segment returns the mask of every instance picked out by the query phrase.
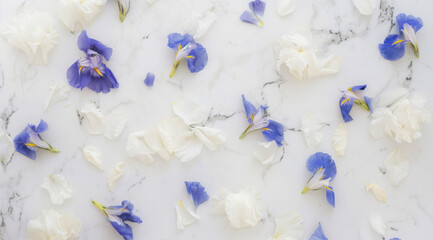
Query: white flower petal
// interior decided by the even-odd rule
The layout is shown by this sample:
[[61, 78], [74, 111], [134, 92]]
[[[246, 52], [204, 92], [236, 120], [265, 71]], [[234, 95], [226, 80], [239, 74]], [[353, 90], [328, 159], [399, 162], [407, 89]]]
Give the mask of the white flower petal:
[[70, 90], [70, 86], [64, 82], [58, 82], [56, 83], [50, 87], [49, 92], [49, 96], [45, 103], [44, 110], [47, 110], [50, 105], [66, 100], [68, 97], [69, 92]]
[[27, 228], [26, 239], [29, 240], [44, 240], [48, 239], [65, 240], [71, 240], [79, 238], [81, 227], [81, 221], [77, 219], [73, 213], [61, 214], [54, 210], [50, 209], [51, 210], [44, 210], [41, 216], [35, 219], [29, 221]]
[[63, 176], [59, 174], [55, 174], [44, 178], [44, 179], [40, 187], [44, 189], [49, 193], [50, 197], [51, 203], [57, 205], [61, 205], [67, 199], [71, 198], [73, 193], [73, 192], [64, 176]]
[[63, 23], [70, 31], [74, 32], [79, 31], [85, 28], [94, 18], [98, 13], [102, 11], [104, 7], [108, 0], [59, 0], [57, 4], [57, 8], [58, 14], [60, 19]]
[[343, 123], [342, 123], [338, 125], [334, 132], [333, 139], [333, 146], [335, 151], [338, 156], [343, 157], [345, 153], [347, 145], [347, 128], [345, 124]]
[[386, 228], [387, 228], [385, 224], [381, 218], [378, 214], [372, 213], [374, 214], [370, 214], [369, 219], [370, 224], [373, 229], [378, 233], [383, 236], [384, 236], [386, 232]]
[[101, 157], [102, 159], [102, 155], [99, 149], [93, 146], [86, 145], [82, 150], [84, 156], [86, 160], [92, 164], [100, 170], [103, 171], [103, 167]]
[[360, 13], [366, 15], [372, 15], [374, 9], [376, 8], [377, 4], [377, 0], [352, 0], [354, 4]]
[[3, 132], [4, 133], [0, 133], [0, 162], [4, 162], [9, 161], [13, 154], [15, 150], [14, 145], [11, 139], [7, 133]]
[[177, 227], [179, 230], [183, 230], [185, 227], [197, 221], [197, 220], [201, 218], [191, 210], [186, 208], [182, 201], [179, 201], [175, 206], [177, 217]]
[[27, 56], [31, 63], [40, 64], [46, 64], [48, 61], [48, 52], [57, 45], [58, 38], [58, 34], [54, 26], [54, 20], [49, 13], [36, 11], [31, 12], [24, 12], [15, 17], [11, 22], [0, 30], [1, 35], [7, 40], [10, 45], [23, 51]]
[[104, 116], [99, 108], [93, 103], [86, 103], [81, 109], [80, 111], [84, 116], [87, 121], [87, 130], [89, 134], [95, 135], [99, 135], [104, 133], [105, 124], [105, 120]]
[[172, 104], [173, 109], [174, 113], [184, 121], [186, 125], [198, 124], [203, 122], [207, 119], [208, 113], [208, 112], [205, 107], [196, 102], [191, 99], [184, 96], [182, 96], [175, 100]]
[[193, 39], [198, 39], [202, 37], [209, 29], [217, 19], [217, 15], [210, 10], [208, 10], [200, 14], [194, 11], [192, 12], [191, 17], [185, 20], [184, 25], [185, 30], [195, 38]]
[[123, 174], [123, 170], [122, 169], [124, 164], [123, 162], [119, 162], [109, 173], [107, 177], [107, 181], [108, 187], [111, 192], [114, 192], [116, 187], [117, 183]]
[[280, 16], [285, 16], [291, 13], [295, 10], [298, 0], [279, 0], [278, 2], [277, 11]]
[[134, 158], [147, 164], [153, 163], [154, 159], [153, 155], [158, 154], [162, 158], [167, 161], [171, 158], [171, 153], [167, 151], [159, 135], [159, 132], [156, 127], [152, 127], [143, 131], [133, 133], [128, 136], [127, 145], [126, 149], [128, 156]]
[[177, 144], [174, 150], [174, 154], [181, 162], [185, 162], [189, 161], [193, 159], [200, 154], [201, 150], [202, 150], [203, 144], [193, 133], [194, 132], [186, 132], [184, 136], [183, 140], [179, 141], [179, 144]]
[[270, 141], [272, 142], [261, 142], [256, 149], [253, 154], [254, 158], [264, 165], [266, 165], [272, 163], [275, 159], [277, 154], [278, 146], [275, 141]]
[[388, 177], [392, 184], [396, 186], [399, 185], [401, 181], [405, 178], [406, 178], [409, 173], [410, 169], [410, 165], [409, 162], [400, 149], [395, 149], [391, 154], [390, 153], [384, 163]]
[[368, 183], [367, 182], [366, 187], [367, 192], [370, 191], [372, 192], [376, 199], [383, 203], [385, 203], [387, 200], [387, 194], [385, 190], [383, 188], [376, 184], [372, 183]]
[[320, 130], [325, 126], [325, 122], [323, 120], [323, 116], [321, 116], [321, 113], [317, 112], [308, 112], [310, 113], [305, 113], [302, 117], [301, 126], [301, 130], [303, 134], [308, 146], [316, 146], [322, 142], [323, 138], [323, 134]]
[[127, 113], [122, 106], [119, 106], [114, 109], [105, 117], [104, 126], [105, 126], [104, 131], [104, 136], [111, 140], [116, 140], [122, 132], [126, 124], [128, 118], [128, 114]]
[[165, 119], [157, 125], [158, 132], [162, 142], [166, 150], [170, 153], [174, 153], [177, 146], [181, 145], [186, 136], [191, 132], [188, 127], [181, 118], [177, 117], [173, 117]]
[[299, 212], [295, 211], [290, 211], [275, 219], [276, 225], [276, 229], [274, 234], [273, 237], [270, 237], [269, 240], [273, 239], [278, 240], [298, 240], [302, 239], [303, 234], [304, 230], [303, 223], [304, 225], [304, 220], [302, 216]]
[[221, 130], [208, 127], [194, 127], [191, 129], [194, 134], [208, 149], [212, 151], [216, 150], [217, 146], [221, 145], [221, 144], [225, 143], [226, 139], [225, 135], [224, 134]]
[[375, 108], [377, 108], [388, 107], [397, 102], [405, 98], [409, 95], [409, 90], [405, 88], [393, 88], [395, 89], [388, 90], [381, 94], [380, 97], [376, 103], [375, 101]]

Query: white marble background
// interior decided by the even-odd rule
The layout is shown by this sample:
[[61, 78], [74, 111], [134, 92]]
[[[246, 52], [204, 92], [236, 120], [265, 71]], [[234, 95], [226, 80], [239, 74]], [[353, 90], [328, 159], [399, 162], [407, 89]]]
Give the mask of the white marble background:
[[[429, 239], [433, 234], [433, 128], [430, 124], [423, 128], [423, 137], [415, 143], [400, 145], [388, 139], [374, 140], [368, 132], [370, 118], [365, 111], [356, 108], [351, 112], [355, 120], [348, 124], [348, 148], [344, 158], [336, 158], [331, 141], [333, 130], [342, 120], [338, 109], [339, 90], [358, 84], [369, 84], [365, 94], [376, 97], [386, 88], [403, 86], [425, 95], [429, 105], [433, 110], [433, 44], [433, 0], [382, 0], [372, 16], [361, 15], [350, 1], [323, 0], [301, 1], [291, 15], [284, 17], [277, 15], [275, 1], [267, 1], [263, 28], [241, 22], [239, 18], [250, 0], [161, 0], [152, 5], [143, 0], [132, 0], [131, 11], [123, 23], [119, 22], [116, 1], [109, 0], [103, 12], [86, 28], [90, 37], [97, 39], [115, 50], [108, 65], [117, 77], [120, 87], [107, 94], [96, 94], [88, 90], [71, 89], [68, 99], [43, 111], [49, 88], [54, 82], [66, 82], [66, 69], [83, 54], [76, 47], [77, 34], [71, 34], [58, 19], [54, 0], [0, 1], [0, 26], [24, 9], [46, 11], [55, 17], [60, 42], [50, 54], [48, 65], [30, 65], [23, 53], [9, 46], [4, 39], [0, 39], [0, 129], [15, 137], [27, 123], [37, 123], [42, 118], [48, 122], [50, 130], [44, 134], [45, 139], [62, 151], [58, 154], [39, 151], [37, 161], [32, 161], [17, 153], [8, 161], [3, 162], [0, 171], [0, 239], [24, 239], [28, 221], [40, 215], [43, 209], [53, 208], [61, 212], [72, 210], [83, 223], [80, 239], [121, 239], [99, 210], [90, 203], [91, 198], [107, 205], [116, 205], [126, 198], [135, 204], [136, 212], [144, 222], [140, 225], [132, 223], [135, 239], [171, 240], [176, 239], [265, 239], [274, 232], [274, 217], [285, 210], [298, 210], [305, 218], [305, 240], [309, 237], [320, 221], [329, 239], [359, 239], [364, 231], [369, 231], [368, 215], [377, 212], [388, 225], [387, 239], [394, 237], [405, 239]], [[209, 125], [224, 130], [228, 141], [215, 152], [203, 151], [194, 161], [187, 163], [157, 161], [150, 167], [127, 157], [125, 150], [127, 136], [133, 132], [147, 128], [172, 115], [171, 102], [182, 93], [210, 107]], [[183, 184], [185, 180], [200, 181], [212, 197], [222, 186], [234, 191], [250, 186], [260, 191], [263, 220], [253, 229], [233, 230], [222, 217], [212, 214], [212, 200], [204, 204], [198, 210], [201, 220], [182, 231], [176, 230], [175, 201], [188, 198]], [[298, 25], [311, 27], [319, 54], [337, 53], [344, 61], [339, 74], [300, 81], [288, 76], [280, 77], [275, 70], [275, 51], [279, 37]], [[183, 21], [194, 11], [201, 11], [213, 6], [219, 19], [199, 42], [206, 47], [209, 57], [208, 66], [199, 74], [191, 74], [183, 64], [172, 79], [168, 78], [174, 54], [166, 45], [168, 33], [184, 32]], [[247, 127], [240, 94], [244, 94], [255, 103], [267, 104], [272, 118], [286, 126], [284, 156], [280, 162], [268, 168], [253, 159], [251, 152], [263, 138], [260, 134], [252, 134], [239, 141], [238, 136]], [[377, 45], [395, 28], [395, 17], [400, 12], [422, 17], [425, 27], [418, 32], [420, 58], [416, 59], [411, 52], [398, 62], [389, 62], [380, 57]], [[100, 136], [90, 136], [81, 125], [76, 112], [88, 101], [97, 103], [105, 113], [121, 103], [129, 111], [129, 119], [121, 136], [114, 142]], [[338, 173], [333, 183], [336, 193], [336, 209], [328, 205], [322, 191], [300, 194], [310, 175], [305, 166], [306, 158], [317, 151], [329, 152], [336, 161]], [[315, 148], [308, 148], [299, 129], [302, 113], [323, 109], [334, 117], [324, 129], [325, 140]], [[386, 156], [396, 147], [401, 147], [411, 163], [410, 174], [399, 187], [393, 187], [380, 169]], [[66, 177], [74, 191], [74, 196], [59, 207], [50, 204], [48, 194], [39, 187], [43, 178], [51, 173], [60, 173]], [[80, 149], [88, 143], [102, 149], [105, 172], [101, 172], [84, 160]], [[124, 173], [114, 193], [108, 192], [105, 176], [119, 161], [125, 161]], [[389, 200], [384, 204], [379, 202], [363, 188], [366, 182], [375, 182], [386, 189]], [[148, 70], [156, 74], [155, 85], [150, 89], [142, 82]]]

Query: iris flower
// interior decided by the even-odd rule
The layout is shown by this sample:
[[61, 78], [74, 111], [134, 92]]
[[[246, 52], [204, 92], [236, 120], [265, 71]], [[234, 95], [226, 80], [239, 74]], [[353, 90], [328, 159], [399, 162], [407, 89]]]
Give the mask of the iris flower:
[[245, 99], [244, 95], [242, 95], [243, 102], [246, 114], [247, 119], [249, 124], [245, 131], [241, 135], [239, 138], [241, 139], [249, 133], [257, 130], [261, 130], [265, 138], [269, 141], [275, 141], [278, 146], [282, 146], [282, 142], [284, 139], [284, 126], [278, 122], [268, 119], [266, 115], [266, 111], [267, 107], [262, 105], [258, 109], [251, 103]]
[[260, 0], [255, 0], [249, 3], [249, 7], [251, 11], [244, 11], [240, 18], [242, 21], [260, 26], [263, 26], [264, 24], [260, 17], [263, 17], [266, 5], [266, 3]]
[[209, 199], [209, 196], [205, 190], [205, 188], [198, 182], [190, 182], [184, 181], [188, 193], [192, 198], [196, 209], [200, 204], [201, 204], [205, 202]]
[[123, 22], [126, 16], [129, 12], [130, 8], [130, 0], [126, 0], [125, 3], [126, 3], [127, 1], [127, 5], [125, 4], [125, 7], [122, 0], [117, 0], [118, 7], [119, 13], [119, 18], [121, 22]]
[[349, 115], [352, 108], [355, 103], [360, 106], [364, 109], [368, 111], [371, 111], [371, 98], [364, 96], [363, 100], [357, 93], [357, 91], [362, 91], [368, 86], [366, 85], [357, 85], [359, 86], [354, 86], [345, 91], [342, 91], [343, 95], [340, 99], [340, 108], [342, 116], [345, 122], [349, 122], [353, 120], [351, 116]]
[[328, 239], [325, 235], [324, 233], [321, 225], [319, 221], [319, 225], [318, 227], [315, 231], [311, 236], [309, 239], [310, 240], [328, 240]]
[[36, 158], [36, 152], [37, 148], [52, 151], [50, 152], [58, 153], [59, 151], [41, 138], [40, 133], [44, 132], [48, 129], [48, 125], [44, 120], [40, 120], [39, 126], [31, 125], [29, 124], [23, 131], [14, 138], [14, 143], [16, 151], [33, 160], [37, 159]]
[[208, 56], [205, 48], [200, 44], [195, 42], [194, 38], [190, 34], [186, 34], [182, 35], [178, 33], [172, 33], [168, 35], [168, 47], [169, 47], [177, 51], [175, 57], [172, 69], [170, 75], [171, 78], [175, 73], [182, 59], [186, 59], [187, 61], [188, 67], [191, 73], [195, 73], [203, 70], [206, 65], [208, 61]]
[[92, 203], [105, 213], [107, 217], [107, 221], [112, 225], [119, 234], [123, 236], [124, 240], [133, 240], [133, 235], [132, 228], [125, 222], [127, 221], [131, 222], [142, 223], [142, 220], [137, 216], [132, 213], [134, 208], [133, 204], [126, 200], [122, 201], [122, 206], [114, 206], [106, 207], [98, 202], [92, 200]]
[[77, 42], [79, 49], [83, 51], [86, 55], [86, 58], [78, 60], [67, 70], [67, 77], [70, 85], [73, 87], [82, 89], [86, 87], [98, 93], [102, 92], [105, 93], [109, 93], [111, 88], [118, 88], [119, 85], [115, 77], [111, 71], [103, 62], [103, 57], [108, 61], [112, 54], [112, 48], [107, 47], [98, 41], [87, 36], [87, 32], [83, 30], [78, 38]]
[[388, 60], [394, 61], [402, 58], [405, 53], [405, 44], [408, 44], [411, 48], [416, 56], [419, 58], [419, 51], [418, 44], [416, 38], [416, 32], [423, 27], [423, 22], [421, 18], [417, 18], [411, 15], [407, 15], [402, 13], [402, 14], [397, 15], [396, 19], [398, 26], [399, 34], [394, 34], [388, 35], [383, 44], [379, 44], [379, 49], [382, 57]]
[[337, 172], [335, 163], [334, 162], [330, 155], [321, 152], [317, 152], [308, 158], [306, 166], [309, 171], [314, 174], [310, 179], [305, 188], [303, 189], [302, 194], [304, 194], [310, 190], [316, 190], [324, 188], [326, 192], [326, 197], [329, 204], [335, 207], [335, 196], [333, 188], [330, 186], [330, 182], [335, 178]]

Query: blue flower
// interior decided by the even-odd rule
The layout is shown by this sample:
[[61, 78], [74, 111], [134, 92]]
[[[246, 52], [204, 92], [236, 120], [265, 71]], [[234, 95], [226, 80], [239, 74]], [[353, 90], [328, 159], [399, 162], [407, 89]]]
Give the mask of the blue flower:
[[302, 194], [304, 194], [310, 190], [316, 190], [324, 188], [326, 192], [326, 197], [329, 204], [335, 207], [335, 196], [334, 191], [332, 187], [330, 187], [330, 183], [335, 177], [337, 172], [335, 163], [330, 155], [322, 152], [317, 152], [309, 157], [307, 161], [306, 168], [314, 175], [310, 179], [305, 188], [303, 189]]
[[132, 228], [125, 222], [127, 221], [131, 222], [142, 223], [142, 220], [137, 216], [132, 213], [134, 208], [133, 204], [126, 200], [122, 201], [122, 206], [114, 206], [106, 207], [98, 202], [92, 200], [92, 203], [105, 213], [107, 217], [107, 221], [112, 225], [119, 234], [123, 236], [124, 240], [133, 240], [133, 235]]
[[242, 95], [243, 102], [246, 115], [248, 122], [250, 123], [246, 130], [241, 134], [240, 139], [241, 139], [249, 133], [257, 130], [261, 130], [265, 138], [269, 141], [275, 141], [278, 146], [282, 146], [282, 142], [284, 139], [284, 126], [278, 122], [268, 119], [266, 115], [266, 111], [267, 107], [262, 105], [257, 109], [253, 104], [246, 100], [245, 96]]
[[153, 86], [154, 82], [155, 76], [153, 73], [149, 72], [149, 74], [148, 72], [144, 81], [145, 85], [150, 87]]
[[391, 238], [393, 239], [389, 239], [392, 240], [402, 240], [399, 238]]
[[205, 190], [205, 188], [198, 182], [192, 182], [184, 181], [188, 193], [192, 198], [196, 209], [200, 204], [201, 204], [205, 202], [209, 199], [209, 196]]
[[46, 142], [41, 138], [40, 133], [44, 132], [48, 129], [48, 125], [44, 120], [40, 120], [39, 126], [31, 125], [29, 124], [25, 129], [14, 138], [14, 143], [16, 151], [33, 160], [37, 159], [36, 158], [36, 151], [38, 148], [51, 151], [51, 152], [58, 153], [59, 151]]
[[191, 35], [187, 34], [182, 35], [178, 33], [172, 33], [168, 35], [168, 46], [173, 49], [177, 51], [175, 57], [174, 63], [170, 75], [171, 78], [175, 73], [178, 67], [181, 60], [186, 59], [187, 61], [188, 67], [191, 73], [195, 73], [203, 70], [206, 65], [208, 61], [208, 56], [205, 48], [200, 44], [195, 42], [194, 38]]
[[350, 117], [350, 112], [352, 108], [355, 103], [363, 108], [368, 111], [372, 111], [371, 104], [371, 98], [366, 97], [365, 96], [363, 100], [357, 93], [357, 91], [362, 91], [368, 86], [366, 85], [357, 85], [359, 86], [354, 86], [345, 91], [342, 91], [343, 95], [340, 99], [340, 108], [342, 116], [345, 122], [349, 122], [353, 120], [351, 116]]
[[263, 21], [260, 19], [264, 14], [266, 3], [260, 0], [255, 0], [249, 3], [249, 7], [252, 12], [248, 11], [244, 11], [240, 18], [242, 21], [260, 26], [263, 26]]
[[112, 54], [112, 49], [104, 45], [98, 41], [87, 36], [87, 32], [83, 30], [78, 38], [77, 44], [79, 49], [83, 51], [86, 55], [86, 59], [81, 59], [75, 62], [67, 71], [67, 77], [70, 85], [73, 87], [82, 89], [86, 87], [98, 93], [102, 92], [106, 93], [110, 92], [110, 89], [120, 87], [115, 77], [111, 71], [103, 62], [103, 57], [107, 61], [109, 60]]
[[416, 56], [419, 57], [419, 51], [418, 44], [416, 40], [416, 32], [422, 28], [423, 22], [421, 18], [417, 18], [411, 15], [399, 14], [396, 19], [398, 26], [399, 34], [391, 34], [385, 39], [383, 44], [379, 44], [379, 49], [382, 57], [388, 60], [394, 61], [400, 59], [405, 53], [405, 44], [408, 44], [411, 48]]
[[309, 239], [310, 240], [328, 240], [328, 239], [325, 235], [324, 233], [321, 225], [319, 221], [319, 225], [318, 227], [315, 231], [311, 236]]

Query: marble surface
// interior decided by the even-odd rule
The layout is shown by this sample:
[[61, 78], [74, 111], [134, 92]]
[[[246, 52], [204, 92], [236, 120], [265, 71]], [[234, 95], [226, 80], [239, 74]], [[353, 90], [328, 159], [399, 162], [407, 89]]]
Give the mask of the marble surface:
[[[295, 12], [285, 17], [278, 16], [275, 1], [267, 1], [263, 28], [241, 22], [238, 18], [247, 7], [248, 0], [160, 0], [152, 5], [143, 0], [132, 0], [132, 7], [123, 24], [119, 22], [116, 1], [109, 0], [105, 8], [86, 29], [89, 35], [114, 49], [113, 57], [108, 64], [117, 77], [120, 87], [107, 94], [97, 94], [88, 90], [71, 89], [67, 100], [43, 110], [50, 86], [58, 82], [67, 82], [65, 70], [83, 54], [76, 47], [77, 33], [71, 34], [58, 19], [54, 0], [18, 0], [0, 2], [0, 26], [24, 9], [45, 11], [53, 14], [60, 41], [50, 54], [48, 65], [30, 65], [25, 55], [0, 38], [0, 128], [13, 138], [28, 123], [36, 124], [42, 118], [48, 122], [50, 128], [44, 138], [62, 151], [58, 154], [39, 151], [37, 160], [33, 161], [18, 153], [2, 163], [0, 170], [0, 239], [24, 239], [28, 221], [40, 215], [43, 209], [53, 208], [61, 212], [72, 210], [83, 223], [80, 239], [122, 239], [106, 221], [103, 214], [90, 203], [91, 198], [107, 205], [116, 205], [126, 198], [134, 203], [143, 224], [132, 224], [135, 239], [228, 239], [265, 239], [274, 232], [274, 217], [283, 211], [298, 210], [305, 218], [304, 240], [309, 238], [320, 220], [328, 239], [359, 239], [372, 231], [369, 226], [368, 217], [370, 213], [378, 213], [388, 226], [386, 238], [397, 237], [404, 239], [428, 239], [433, 233], [433, 161], [433, 125], [424, 125], [422, 138], [411, 144], [398, 144], [389, 139], [373, 140], [368, 131], [370, 116], [360, 109], [353, 109], [354, 121], [348, 124], [348, 147], [344, 158], [337, 157], [332, 147], [332, 135], [335, 128], [342, 120], [338, 109], [339, 90], [358, 84], [368, 84], [367, 95], [377, 98], [384, 89], [402, 86], [426, 96], [429, 108], [433, 110], [433, 54], [433, 14], [433, 2], [429, 0], [382, 0], [371, 16], [361, 15], [350, 1], [320, 0], [299, 2]], [[186, 95], [205, 105], [209, 110], [208, 125], [223, 130], [228, 141], [215, 152], [205, 150], [193, 161], [186, 163], [173, 159], [169, 162], [157, 160], [151, 165], [146, 165], [128, 157], [125, 150], [127, 137], [130, 133], [145, 129], [172, 115], [171, 102], [180, 95]], [[262, 220], [255, 228], [238, 230], [232, 229], [222, 216], [213, 214], [212, 200], [200, 206], [198, 213], [202, 218], [182, 231], [176, 229], [175, 203], [188, 197], [183, 184], [185, 180], [201, 181], [211, 196], [224, 187], [234, 191], [248, 187], [256, 189], [261, 195]], [[278, 75], [275, 65], [278, 38], [297, 25], [311, 27], [318, 55], [323, 56], [335, 53], [342, 58], [342, 68], [338, 74], [299, 81], [286, 74]], [[169, 78], [174, 52], [166, 46], [168, 33], [185, 31], [184, 22], [194, 11], [200, 12], [213, 7], [218, 20], [198, 42], [206, 47], [209, 57], [208, 65], [201, 73], [191, 74], [183, 63], [173, 78]], [[271, 166], [262, 166], [251, 154], [264, 136], [252, 133], [241, 141], [237, 138], [247, 126], [240, 94], [245, 94], [254, 104], [268, 104], [270, 117], [286, 126], [282, 159]], [[395, 27], [395, 15], [402, 12], [422, 17], [425, 26], [418, 34], [421, 57], [417, 60], [411, 52], [395, 63], [381, 59], [377, 46]], [[127, 109], [129, 116], [125, 129], [115, 142], [102, 137], [89, 135], [76, 112], [87, 102], [94, 102], [106, 113], [120, 104]], [[317, 151], [329, 152], [337, 162], [338, 174], [333, 183], [336, 194], [336, 209], [327, 204], [322, 191], [300, 194], [310, 176], [305, 167], [306, 158]], [[311, 111], [325, 111], [332, 117], [324, 128], [324, 141], [316, 147], [308, 147], [300, 130], [301, 115]], [[399, 187], [392, 186], [383, 171], [383, 161], [394, 148], [401, 148], [410, 161], [411, 167], [409, 175]], [[48, 194], [40, 187], [43, 177], [60, 172], [69, 182], [74, 192], [73, 197], [60, 206], [51, 205]], [[105, 172], [101, 172], [84, 159], [81, 150], [86, 144], [101, 148]], [[125, 162], [124, 173], [113, 194], [108, 190], [106, 179], [108, 173], [120, 161]], [[363, 186], [368, 182], [375, 182], [387, 190], [388, 203], [379, 203]], [[151, 89], [142, 83], [148, 71], [156, 74], [155, 84]], [[382, 239], [373, 233], [369, 239]]]

